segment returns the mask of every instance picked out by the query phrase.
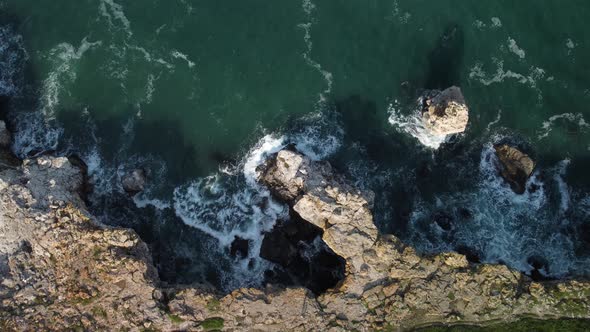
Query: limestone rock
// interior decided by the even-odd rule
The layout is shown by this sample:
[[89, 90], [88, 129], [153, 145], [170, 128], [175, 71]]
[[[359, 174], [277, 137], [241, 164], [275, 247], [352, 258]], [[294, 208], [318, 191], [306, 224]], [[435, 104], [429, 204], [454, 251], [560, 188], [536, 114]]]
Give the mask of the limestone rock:
[[499, 168], [502, 176], [510, 185], [514, 192], [518, 194], [523, 194], [526, 190], [526, 182], [533, 172], [535, 167], [535, 163], [528, 155], [513, 147], [503, 144], [505, 145], [497, 145], [494, 147], [500, 163]]
[[275, 158], [269, 159], [266, 169], [262, 174], [260, 181], [266, 184], [273, 194], [280, 199], [286, 201], [292, 201], [302, 192], [304, 183], [307, 176], [304, 172], [309, 163], [309, 159], [304, 158], [302, 155], [286, 150], [281, 150]]
[[122, 177], [121, 182], [124, 190], [128, 193], [132, 195], [136, 194], [144, 190], [147, 183], [147, 178], [145, 170], [141, 169], [134, 169], [126, 174]]
[[434, 134], [441, 136], [454, 134], [464, 132], [468, 123], [469, 117], [469, 111], [460, 88], [453, 86], [426, 99], [425, 106], [422, 116], [425, 127]]

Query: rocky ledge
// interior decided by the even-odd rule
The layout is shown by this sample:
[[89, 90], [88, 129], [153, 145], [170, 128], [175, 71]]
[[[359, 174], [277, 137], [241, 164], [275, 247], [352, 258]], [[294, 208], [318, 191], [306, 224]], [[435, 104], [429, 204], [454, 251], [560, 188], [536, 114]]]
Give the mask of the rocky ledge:
[[301, 218], [298, 222], [307, 222], [321, 229], [322, 239], [337, 254], [346, 260], [345, 277], [335, 287], [318, 296], [305, 289], [268, 286], [263, 289], [240, 289], [223, 296], [204, 286], [181, 288], [167, 287], [160, 282], [147, 247], [132, 230], [102, 226], [87, 212], [79, 194], [82, 187], [82, 173], [65, 158], [44, 157], [24, 162], [17, 167], [0, 168], [0, 331], [77, 330], [157, 330], [292, 331], [395, 330], [434, 323], [482, 323], [497, 320], [513, 320], [525, 315], [542, 318], [567, 317], [590, 317], [590, 283], [571, 281], [538, 283], [501, 265], [471, 265], [463, 255], [452, 253], [423, 258], [392, 235], [381, 235], [374, 226], [371, 212], [372, 194], [355, 189], [333, 171], [328, 163], [313, 162], [301, 154], [286, 150], [278, 153], [261, 174], [261, 181], [267, 184], [276, 195], [289, 203]]

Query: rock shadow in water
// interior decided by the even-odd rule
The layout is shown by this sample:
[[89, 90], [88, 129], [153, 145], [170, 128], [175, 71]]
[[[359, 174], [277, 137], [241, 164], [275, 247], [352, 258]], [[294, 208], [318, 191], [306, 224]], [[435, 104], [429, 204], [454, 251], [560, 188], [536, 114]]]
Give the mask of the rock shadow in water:
[[457, 86], [461, 86], [461, 73], [463, 62], [465, 43], [464, 33], [462, 27], [456, 23], [452, 23], [447, 26], [439, 38], [437, 43], [428, 56], [428, 74], [427, 74], [424, 87], [427, 89], [444, 89], [453, 85]]

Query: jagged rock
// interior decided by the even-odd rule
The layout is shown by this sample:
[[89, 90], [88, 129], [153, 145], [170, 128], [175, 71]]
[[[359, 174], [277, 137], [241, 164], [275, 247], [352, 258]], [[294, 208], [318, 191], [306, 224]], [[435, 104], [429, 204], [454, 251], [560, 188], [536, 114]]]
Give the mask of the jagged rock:
[[145, 170], [141, 169], [134, 169], [126, 174], [122, 177], [121, 182], [124, 190], [128, 193], [132, 195], [136, 194], [144, 190], [147, 183], [147, 178]]
[[303, 185], [308, 174], [303, 174], [300, 170], [306, 168], [309, 164], [309, 160], [296, 153], [290, 153], [286, 150], [279, 153], [275, 158], [269, 159], [266, 169], [262, 174], [261, 182], [266, 184], [267, 186], [275, 196], [284, 201], [292, 201], [299, 196], [303, 189]]
[[515, 148], [504, 144], [505, 145], [498, 145], [494, 146], [496, 153], [500, 162], [499, 169], [502, 176], [510, 185], [514, 192], [518, 194], [523, 194], [526, 190], [526, 183], [533, 172], [535, 167], [535, 162], [527, 155]]
[[425, 105], [422, 116], [423, 122], [426, 128], [436, 135], [443, 136], [464, 132], [468, 123], [469, 117], [469, 111], [460, 88], [454, 86], [437, 93], [425, 99]]
[[12, 139], [11, 136], [10, 132], [8, 130], [4, 121], [0, 120], [0, 149], [6, 149], [10, 147]]

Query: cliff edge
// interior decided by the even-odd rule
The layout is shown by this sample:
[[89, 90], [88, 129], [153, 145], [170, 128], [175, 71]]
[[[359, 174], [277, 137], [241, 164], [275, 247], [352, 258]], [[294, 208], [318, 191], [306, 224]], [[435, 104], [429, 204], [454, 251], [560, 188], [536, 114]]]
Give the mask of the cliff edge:
[[512, 320], [522, 316], [545, 318], [565, 317], [590, 318], [590, 283], [572, 281], [539, 283], [502, 265], [471, 265], [462, 254], [449, 253], [423, 258], [395, 237], [378, 233], [371, 215], [372, 193], [358, 191], [335, 173], [327, 162], [315, 162], [294, 151], [283, 150], [273, 157], [262, 171], [260, 181], [268, 185], [276, 196], [289, 203], [302, 220], [321, 228], [323, 240], [334, 252], [346, 260], [345, 277], [337, 286], [316, 297], [306, 289], [268, 286], [264, 289], [239, 289], [223, 297], [207, 287], [162, 288], [147, 247], [132, 230], [108, 227], [100, 224], [88, 213], [79, 195], [83, 184], [81, 171], [67, 159], [47, 156], [0, 168], [0, 331], [78, 330], [245, 331], [293, 331], [395, 330], [436, 323], [481, 323], [497, 320]]

